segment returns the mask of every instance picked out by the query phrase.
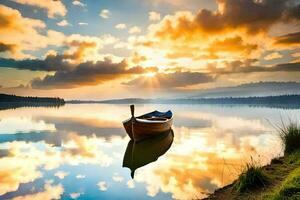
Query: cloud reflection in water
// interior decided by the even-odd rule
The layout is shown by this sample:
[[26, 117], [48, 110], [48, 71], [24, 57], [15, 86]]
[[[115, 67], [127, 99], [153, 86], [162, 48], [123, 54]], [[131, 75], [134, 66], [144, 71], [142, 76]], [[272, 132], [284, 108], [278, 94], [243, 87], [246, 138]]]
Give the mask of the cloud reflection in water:
[[[270, 150], [270, 146], [281, 146], [273, 130], [265, 119], [273, 120], [275, 124], [280, 118], [280, 109], [260, 108], [239, 108], [196, 106], [172, 106], [172, 110], [175, 114], [174, 131], [175, 135], [172, 147], [156, 161], [142, 167], [136, 171], [133, 181], [127, 168], [122, 168], [122, 154], [126, 149], [129, 139], [125, 134], [120, 119], [125, 119], [128, 114], [127, 107], [120, 105], [98, 105], [104, 110], [103, 115], [99, 114], [99, 108], [86, 105], [67, 105], [62, 108], [44, 112], [43, 108], [27, 108], [0, 112], [0, 118], [13, 117], [35, 123], [48, 124], [43, 128], [34, 126], [23, 131], [9, 132], [0, 135], [0, 163], [6, 163], [0, 166], [0, 198], [19, 198], [23, 196], [26, 200], [35, 195], [42, 195], [47, 199], [47, 193], [54, 188], [56, 192], [51, 192], [58, 195], [50, 198], [70, 198], [71, 194], [80, 194], [79, 198], [118, 198], [121, 194], [131, 199], [137, 198], [146, 199], [153, 197], [160, 199], [188, 199], [204, 196], [215, 189], [233, 181], [240, 171], [242, 165], [252, 156], [264, 163], [269, 162], [270, 158], [279, 154], [281, 149]], [[140, 106], [141, 112], [151, 110], [154, 105]], [[55, 175], [59, 172], [68, 173], [61, 180]], [[40, 189], [31, 191], [30, 186]], [[288, 111], [297, 116], [297, 111]], [[0, 122], [1, 127], [5, 132], [5, 126]], [[101, 187], [103, 191], [99, 190], [99, 182], [102, 182]], [[49, 183], [49, 179], [54, 181]], [[52, 127], [50, 131], [48, 127]]]

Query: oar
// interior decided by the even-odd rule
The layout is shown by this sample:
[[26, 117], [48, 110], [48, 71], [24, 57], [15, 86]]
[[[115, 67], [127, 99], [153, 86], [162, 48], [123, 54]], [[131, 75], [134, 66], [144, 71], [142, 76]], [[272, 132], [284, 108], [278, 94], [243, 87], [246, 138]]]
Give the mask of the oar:
[[134, 118], [134, 105], [130, 105], [131, 113], [132, 118]]
[[134, 105], [130, 105], [131, 115], [132, 116], [131, 118], [132, 130], [132, 134], [134, 140], [134, 123], [136, 122], [136, 118], [134, 116]]
[[[132, 128], [132, 134], [134, 143], [133, 144], [131, 155], [131, 162], [133, 162], [133, 154], [135, 146], [134, 133], [134, 128], [133, 128], [135, 120], [136, 120], [134, 116], [134, 105], [130, 105], [131, 114], [132, 118], [131, 116]], [[132, 172], [131, 170], [131, 175], [132, 179], [134, 178], [134, 174], [135, 170], [133, 170]]]

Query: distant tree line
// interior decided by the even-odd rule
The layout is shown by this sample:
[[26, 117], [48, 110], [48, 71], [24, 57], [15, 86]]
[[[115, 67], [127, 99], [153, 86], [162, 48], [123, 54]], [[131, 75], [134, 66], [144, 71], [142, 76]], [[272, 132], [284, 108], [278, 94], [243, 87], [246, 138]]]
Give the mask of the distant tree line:
[[[279, 105], [281, 104], [300, 105], [300, 95], [283, 95], [279, 96], [268, 96], [260, 97], [262, 96], [246, 97], [235, 97], [215, 98], [210, 98], [190, 99], [175, 99], [174, 101], [184, 101], [182, 102], [187, 101], [191, 103], [206, 104], [239, 104], [260, 105]], [[168, 102], [172, 102], [173, 100], [167, 100]]]
[[64, 105], [65, 103], [64, 99], [56, 97], [57, 98], [49, 97], [37, 97], [25, 96], [27, 97], [12, 95], [4, 94], [0, 94], [0, 109], [6, 109], [22, 107], [37, 107], [41, 106], [52, 107], [58, 107]]
[[283, 108], [300, 108], [300, 95], [282, 95], [280, 96], [267, 96], [261, 97], [263, 96], [241, 97], [234, 97], [212, 98], [188, 98], [166, 99], [147, 99], [137, 98], [119, 99], [99, 101], [70, 101], [66, 103], [78, 104], [83, 103], [97, 103], [120, 104], [208, 104], [231, 105], [244, 105], [257, 106]]

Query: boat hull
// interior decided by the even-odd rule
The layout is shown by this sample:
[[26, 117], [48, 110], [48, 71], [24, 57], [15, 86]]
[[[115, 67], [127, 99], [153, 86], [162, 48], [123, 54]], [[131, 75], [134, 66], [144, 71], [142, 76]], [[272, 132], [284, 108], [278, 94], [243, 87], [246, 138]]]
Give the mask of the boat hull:
[[158, 121], [160, 122], [144, 120], [136, 118], [132, 118], [127, 120], [123, 123], [123, 124], [126, 131], [130, 138], [137, 142], [163, 133], [170, 131], [172, 126], [173, 120], [172, 118], [165, 121]]

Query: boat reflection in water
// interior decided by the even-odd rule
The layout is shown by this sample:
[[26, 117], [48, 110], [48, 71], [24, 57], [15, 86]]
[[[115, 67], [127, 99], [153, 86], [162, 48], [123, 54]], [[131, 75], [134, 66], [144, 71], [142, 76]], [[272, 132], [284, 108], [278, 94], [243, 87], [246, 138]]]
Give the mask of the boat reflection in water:
[[168, 151], [171, 146], [173, 142], [174, 134], [173, 130], [171, 128], [171, 130], [156, 136], [139, 142], [135, 142], [131, 139], [128, 144], [124, 155], [123, 162], [123, 167], [128, 167], [131, 171], [131, 177], [134, 178], [134, 176], [135, 170], [152, 162], [156, 161], [159, 157], [163, 155]]

